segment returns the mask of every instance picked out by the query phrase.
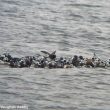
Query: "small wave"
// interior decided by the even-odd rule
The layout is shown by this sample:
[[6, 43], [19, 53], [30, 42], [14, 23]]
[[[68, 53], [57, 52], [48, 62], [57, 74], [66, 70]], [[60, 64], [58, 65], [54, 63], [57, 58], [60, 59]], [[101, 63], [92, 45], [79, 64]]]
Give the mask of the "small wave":
[[3, 77], [3, 79], [12, 81], [16, 80], [17, 81], [21, 81], [27, 84], [28, 82], [29, 84], [29, 82], [21, 78], [15, 77]]
[[18, 1], [8, 0], [1, 0], [2, 4], [3, 3], [14, 5], [19, 5]]
[[47, 86], [51, 84], [43, 83], [39, 83], [41, 82], [37, 83], [39, 82], [34, 83], [38, 85], [42, 85]]
[[86, 7], [90, 8], [91, 7], [92, 8], [103, 7], [99, 5], [95, 5], [83, 4], [66, 4], [66, 6], [73, 6], [82, 7]]
[[3, 91], [0, 90], [0, 94], [2, 94], [9, 95], [7, 94], [12, 95], [16, 95], [14, 96], [19, 95], [16, 91], [16, 94], [15, 92]]
[[77, 110], [77, 107], [67, 107], [60, 105], [56, 106], [58, 105], [54, 106], [56, 105], [52, 106], [45, 106], [44, 109], [49, 110]]
[[105, 40], [103, 41], [107, 40], [110, 40], [109, 38], [103, 37], [95, 37], [99, 40]]
[[110, 86], [110, 84], [105, 82], [98, 82], [95, 84], [104, 85]]

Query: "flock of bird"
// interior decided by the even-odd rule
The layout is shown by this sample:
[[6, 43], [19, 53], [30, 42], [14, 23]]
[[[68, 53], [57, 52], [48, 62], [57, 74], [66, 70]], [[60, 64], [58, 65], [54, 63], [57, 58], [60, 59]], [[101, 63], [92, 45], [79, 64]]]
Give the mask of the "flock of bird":
[[82, 67], [86, 67], [90, 68], [90, 67], [94, 68], [99, 67], [110, 67], [110, 59], [104, 61], [97, 57], [95, 53], [94, 54], [92, 58], [85, 58], [82, 56], [75, 55], [72, 57], [71, 58], [67, 57], [57, 57], [56, 55], [56, 51], [55, 51], [51, 53], [50, 53], [46, 51], [40, 51], [45, 55], [40, 55], [40, 54], [33, 56], [27, 56], [20, 58], [16, 57], [12, 57], [9, 53], [5, 53], [1, 55], [0, 56], [0, 64], [7, 65], [10, 67], [15, 68], [31, 67], [40, 68], [50, 68], [48, 69], [57, 68], [65, 68]]

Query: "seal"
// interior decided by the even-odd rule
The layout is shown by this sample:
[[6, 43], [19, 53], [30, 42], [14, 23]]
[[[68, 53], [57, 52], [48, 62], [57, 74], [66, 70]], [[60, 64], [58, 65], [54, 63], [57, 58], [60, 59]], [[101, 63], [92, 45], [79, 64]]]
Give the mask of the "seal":
[[87, 67], [95, 67], [94, 62], [93, 64], [94, 60], [95, 59], [90, 59], [86, 58], [85, 65]]
[[12, 60], [12, 56], [8, 53], [4, 53], [3, 56], [4, 54], [4, 59], [2, 59], [6, 62], [10, 62]]
[[72, 62], [73, 66], [78, 67], [79, 65], [79, 60], [77, 55], [74, 55], [74, 59], [73, 57]]

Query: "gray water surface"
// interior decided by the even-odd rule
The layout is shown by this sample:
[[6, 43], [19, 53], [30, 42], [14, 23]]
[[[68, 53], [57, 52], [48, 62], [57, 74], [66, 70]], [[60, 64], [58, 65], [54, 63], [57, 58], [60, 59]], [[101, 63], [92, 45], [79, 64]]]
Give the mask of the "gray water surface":
[[[95, 51], [101, 59], [106, 59], [110, 58], [110, 1], [108, 0], [59, 0], [10, 0], [0, 0], [0, 54], [5, 52], [9, 52], [12, 56], [16, 56], [21, 57], [27, 55], [34, 55], [38, 53], [42, 50], [54, 51], [55, 49], [57, 52], [57, 56], [67, 56], [82, 55], [86, 57], [91, 57]], [[49, 69], [27, 68], [10, 68], [6, 66], [0, 65], [0, 105], [27, 105], [29, 108], [29, 110], [110, 110], [110, 68], [99, 68], [95, 69], [89, 68], [83, 68], [61, 69]]]

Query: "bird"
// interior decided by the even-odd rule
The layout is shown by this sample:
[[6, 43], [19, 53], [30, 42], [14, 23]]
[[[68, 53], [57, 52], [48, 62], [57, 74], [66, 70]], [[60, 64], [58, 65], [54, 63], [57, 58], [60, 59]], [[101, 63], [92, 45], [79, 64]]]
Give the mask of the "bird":
[[56, 58], [56, 51], [54, 51], [51, 53], [50, 53], [46, 51], [41, 51], [42, 53], [47, 54], [50, 59], [53, 60]]

